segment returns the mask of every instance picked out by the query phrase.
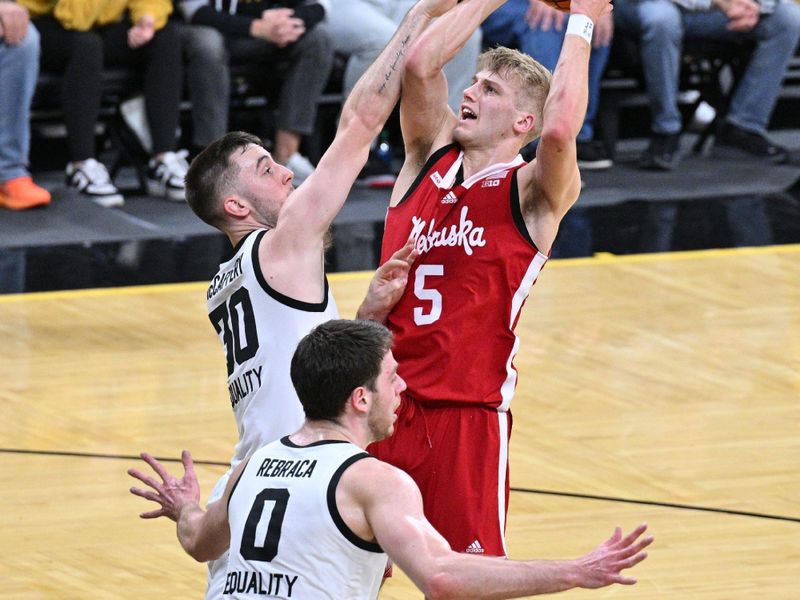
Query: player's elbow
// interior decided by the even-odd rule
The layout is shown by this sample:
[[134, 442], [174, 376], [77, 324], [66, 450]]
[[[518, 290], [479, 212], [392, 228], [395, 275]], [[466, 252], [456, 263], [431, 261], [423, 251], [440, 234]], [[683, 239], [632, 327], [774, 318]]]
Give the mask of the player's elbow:
[[568, 123], [559, 119], [554, 119], [549, 122], [546, 119], [541, 135], [541, 140], [547, 142], [548, 145], [554, 148], [563, 148], [575, 142], [576, 135], [572, 128]]
[[442, 66], [437, 61], [433, 60], [433, 55], [418, 44], [414, 44], [408, 52], [406, 60], [406, 77], [412, 77], [420, 79], [429, 79], [438, 75]]
[[224, 552], [226, 548], [220, 548], [214, 544], [202, 543], [198, 538], [182, 537], [179, 536], [179, 540], [185, 552], [191, 557], [198, 562], [206, 562], [220, 558]]
[[426, 599], [433, 600], [447, 600], [456, 599], [463, 596], [463, 590], [461, 590], [457, 578], [451, 573], [444, 570], [440, 570], [429, 577], [423, 586]]

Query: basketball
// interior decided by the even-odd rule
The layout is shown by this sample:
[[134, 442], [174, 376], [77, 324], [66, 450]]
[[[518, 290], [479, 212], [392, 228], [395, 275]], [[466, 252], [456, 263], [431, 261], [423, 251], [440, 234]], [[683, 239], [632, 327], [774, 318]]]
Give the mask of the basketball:
[[569, 13], [571, 4], [570, 0], [539, 0], [543, 3], [562, 12]]

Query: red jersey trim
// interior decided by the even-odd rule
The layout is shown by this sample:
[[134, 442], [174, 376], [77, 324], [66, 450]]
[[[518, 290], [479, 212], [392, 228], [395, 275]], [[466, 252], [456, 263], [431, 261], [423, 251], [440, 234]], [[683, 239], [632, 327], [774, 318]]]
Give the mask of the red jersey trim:
[[455, 143], [450, 144], [445, 146], [436, 151], [429, 157], [412, 184], [396, 206], [399, 206], [404, 203], [409, 196], [415, 191], [428, 175], [435, 163], [439, 161], [447, 152], [459, 146]]

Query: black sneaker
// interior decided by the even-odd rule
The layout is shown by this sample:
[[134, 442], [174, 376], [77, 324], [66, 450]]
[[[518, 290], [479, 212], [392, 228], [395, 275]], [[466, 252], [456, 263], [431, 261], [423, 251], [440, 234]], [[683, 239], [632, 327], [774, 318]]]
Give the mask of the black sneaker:
[[164, 197], [169, 200], [176, 201], [185, 201], [184, 181], [189, 167], [186, 158], [188, 153], [184, 150], [176, 152], [165, 152], [160, 160], [151, 159], [148, 166], [146, 183], [147, 193], [152, 196]]
[[647, 148], [640, 157], [638, 164], [639, 168], [649, 170], [671, 171], [676, 167], [679, 161], [679, 150], [680, 134], [662, 134], [654, 133]]
[[599, 141], [577, 141], [577, 163], [579, 168], [585, 170], [606, 170], [613, 166], [613, 162], [603, 143]]
[[747, 130], [727, 122], [723, 122], [720, 126], [716, 135], [715, 148], [724, 151], [731, 150], [738, 150], [754, 157], [766, 159], [778, 163], [787, 161], [789, 153], [787, 149], [772, 142], [763, 134]]
[[124, 197], [114, 185], [105, 166], [92, 157], [83, 161], [67, 163], [65, 172], [67, 185], [78, 190], [83, 195], [102, 207], [118, 207], [124, 205]]

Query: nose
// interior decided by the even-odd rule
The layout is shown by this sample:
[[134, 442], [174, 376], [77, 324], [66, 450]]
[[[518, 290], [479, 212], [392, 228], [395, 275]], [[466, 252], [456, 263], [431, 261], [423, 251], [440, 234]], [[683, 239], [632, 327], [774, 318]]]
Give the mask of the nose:
[[282, 180], [284, 184], [284, 185], [288, 185], [294, 178], [294, 175], [292, 171], [286, 167], [282, 166], [281, 167], [283, 170], [283, 175]]
[[402, 377], [398, 376], [397, 379], [397, 393], [399, 394], [406, 390], [407, 389], [407, 385], [405, 381]]
[[477, 88], [477, 82], [463, 91], [463, 100], [475, 100], [475, 92]]

